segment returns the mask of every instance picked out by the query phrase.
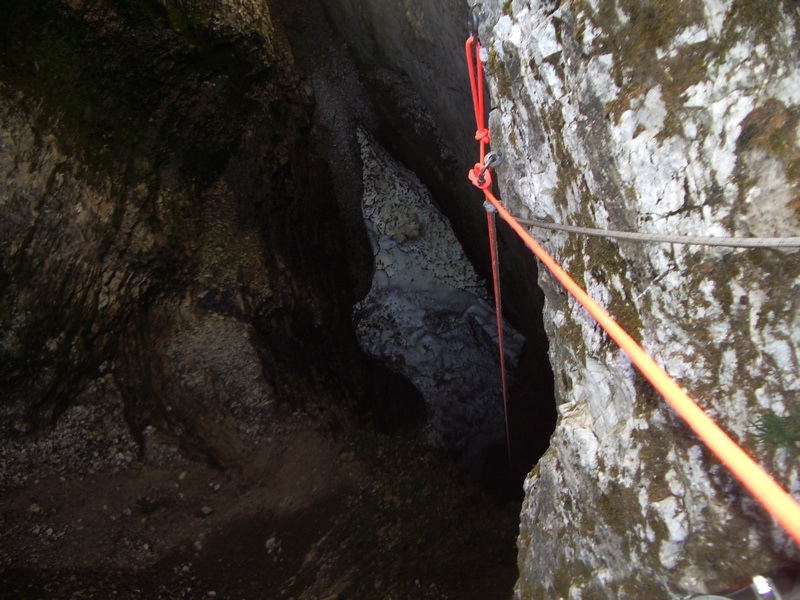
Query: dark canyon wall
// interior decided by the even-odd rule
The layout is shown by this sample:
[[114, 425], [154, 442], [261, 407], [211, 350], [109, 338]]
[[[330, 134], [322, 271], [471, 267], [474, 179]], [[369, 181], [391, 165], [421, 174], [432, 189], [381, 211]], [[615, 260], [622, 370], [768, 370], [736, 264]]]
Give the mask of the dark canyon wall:
[[[111, 376], [125, 403], [126, 417], [137, 436], [152, 424], [223, 465], [234, 462], [254, 424], [283, 404], [297, 407], [315, 402], [346, 414], [375, 413], [378, 397], [393, 421], [419, 416], [422, 406], [413, 388], [368, 362], [357, 345], [350, 320], [353, 292], [347, 269], [336, 198], [331, 192], [327, 167], [317, 151], [310, 121], [312, 91], [302, 88], [293, 70], [291, 54], [272, 24], [267, 8], [256, 3], [49, 2], [23, 7], [3, 6], [1, 82], [2, 134], [0, 317], [0, 386], [11, 425], [20, 435], [53, 421], [95, 378]], [[401, 399], [404, 413], [394, 414], [392, 398]]]
[[[379, 141], [415, 172], [431, 191], [438, 206], [452, 224], [459, 241], [483, 278], [491, 279], [486, 221], [482, 197], [465, 175], [479, 157], [464, 48], [471, 25], [471, 5], [462, 1], [423, 2], [417, 1], [398, 3], [380, 1], [320, 0], [325, 12], [351, 50], [358, 66], [363, 85], [375, 108], [374, 132]], [[538, 283], [536, 262], [515, 235], [501, 223], [499, 228], [500, 266], [505, 316], [526, 338], [510, 399], [510, 425], [517, 448], [514, 467], [526, 471], [545, 449], [554, 425], [553, 377], [547, 354], [548, 345], [541, 314], [544, 298]]]

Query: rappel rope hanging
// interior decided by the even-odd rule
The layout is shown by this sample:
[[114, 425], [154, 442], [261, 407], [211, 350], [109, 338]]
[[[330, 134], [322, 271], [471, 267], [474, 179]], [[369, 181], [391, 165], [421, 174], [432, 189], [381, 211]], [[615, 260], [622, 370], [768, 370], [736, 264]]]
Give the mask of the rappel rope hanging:
[[496, 219], [497, 212], [493, 205], [487, 201], [483, 204], [486, 210], [493, 278], [493, 284], [495, 300], [495, 310], [499, 355], [499, 361], [503, 399], [505, 434], [508, 458], [510, 463], [512, 458], [509, 423], [506, 373], [504, 351], [502, 307], [499, 266], [499, 256], [497, 244]]
[[[800, 546], [800, 505], [763, 469], [714, 422], [604, 309], [581, 288], [557, 262], [543, 249], [523, 226], [508, 212], [491, 192], [491, 154], [485, 154], [485, 146], [489, 141], [489, 134], [484, 125], [483, 72], [480, 57], [480, 43], [477, 38], [478, 18], [474, 6], [472, 32], [466, 43], [467, 62], [477, 127], [475, 139], [480, 142], [480, 160], [468, 173], [469, 180], [483, 192], [486, 200], [575, 300], [579, 302], [625, 353], [637, 368], [700, 439], [781, 525]], [[502, 369], [502, 315], [497, 316]], [[495, 277], [496, 310], [500, 310], [499, 279]], [[494, 239], [491, 221], [490, 236]]]
[[[473, 7], [472, 33], [466, 41], [465, 50], [469, 74], [476, 126], [475, 140], [479, 142], [480, 160], [470, 172], [469, 177], [473, 184], [482, 189], [488, 188], [491, 184], [491, 174], [489, 169], [500, 162], [500, 156], [496, 153], [486, 154], [486, 146], [490, 141], [489, 130], [485, 127], [483, 71], [480, 55], [480, 44], [477, 33], [478, 23], [478, 16]], [[505, 356], [503, 334], [503, 323], [500, 287], [499, 256], [497, 250], [496, 225], [496, 212], [491, 203], [487, 202], [483, 205], [486, 211], [492, 267], [499, 359], [503, 404], [505, 439], [509, 465], [512, 459], [508, 409], [508, 395], [505, 364]]]

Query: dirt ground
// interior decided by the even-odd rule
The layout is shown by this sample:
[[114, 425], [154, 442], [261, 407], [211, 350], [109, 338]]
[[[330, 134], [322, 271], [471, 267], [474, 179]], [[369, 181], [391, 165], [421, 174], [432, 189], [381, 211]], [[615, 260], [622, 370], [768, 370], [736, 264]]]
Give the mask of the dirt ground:
[[[301, 413], [277, 422], [265, 440], [253, 447], [244, 466], [223, 472], [164, 444], [151, 460], [114, 464], [90, 449], [85, 458], [42, 466], [41, 458], [58, 447], [31, 446], [27, 455], [22, 445], [5, 441], [0, 493], [0, 598], [237, 598], [246, 599], [443, 598], [474, 599], [510, 598], [516, 575], [517, 504], [498, 505], [463, 475], [458, 467], [436, 451], [399, 439], [368, 433], [333, 434]], [[33, 468], [26, 471], [25, 455]]]

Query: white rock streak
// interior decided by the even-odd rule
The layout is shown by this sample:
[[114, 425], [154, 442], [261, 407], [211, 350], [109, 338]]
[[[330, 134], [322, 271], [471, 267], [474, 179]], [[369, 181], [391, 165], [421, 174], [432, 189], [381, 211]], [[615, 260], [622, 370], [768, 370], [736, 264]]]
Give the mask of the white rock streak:
[[[462, 452], [479, 450], [486, 445], [503, 443], [503, 418], [494, 311], [483, 283], [478, 277], [446, 220], [434, 206], [427, 191], [414, 175], [394, 160], [373, 140], [360, 132], [364, 177], [363, 214], [375, 256], [375, 273], [370, 293], [355, 307], [354, 314], [360, 343], [366, 351], [412, 381], [424, 397], [429, 412], [423, 435], [429, 442]], [[506, 326], [504, 333], [508, 363], [513, 364], [524, 340], [520, 334]]]

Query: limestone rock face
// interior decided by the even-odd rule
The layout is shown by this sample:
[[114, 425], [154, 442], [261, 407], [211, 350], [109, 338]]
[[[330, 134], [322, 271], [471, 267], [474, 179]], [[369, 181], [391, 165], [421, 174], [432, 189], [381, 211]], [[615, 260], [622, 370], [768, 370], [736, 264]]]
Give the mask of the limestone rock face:
[[[427, 441], [463, 455], [468, 452], [474, 455], [491, 445], [502, 446], [504, 428], [495, 313], [483, 281], [478, 277], [445, 218], [433, 205], [429, 193], [414, 176], [392, 158], [367, 133], [360, 136], [364, 169], [363, 212], [375, 255], [375, 270], [370, 292], [354, 309], [360, 343], [370, 355], [393, 368], [413, 382], [426, 401], [427, 415], [422, 434]], [[507, 325], [503, 334], [507, 369], [513, 369], [524, 338]]]
[[[800, 75], [798, 15], [794, 3], [770, 2], [756, 5], [730, 0], [699, 0], [681, 3], [590, 1], [555, 2], [485, 2], [488, 19], [481, 31], [491, 86], [493, 140], [508, 156], [497, 177], [508, 208], [521, 217], [599, 228], [664, 234], [734, 236], [787, 236], [798, 235]], [[527, 479], [520, 537], [518, 598], [664, 598], [727, 587], [745, 577], [798, 558], [797, 548], [634, 370], [629, 361], [546, 271], [540, 275], [560, 417], [550, 449]], [[794, 250], [747, 250], [618, 241], [537, 230], [535, 236], [692, 397], [795, 497], [800, 497], [797, 435], [783, 445], [776, 434], [758, 437], [754, 424], [765, 417], [786, 424], [800, 412], [798, 365], [800, 358], [800, 255]]]

